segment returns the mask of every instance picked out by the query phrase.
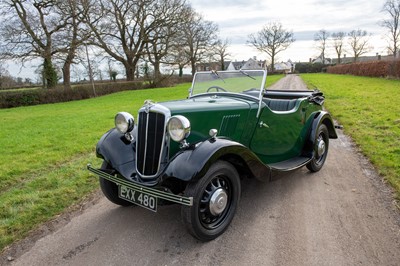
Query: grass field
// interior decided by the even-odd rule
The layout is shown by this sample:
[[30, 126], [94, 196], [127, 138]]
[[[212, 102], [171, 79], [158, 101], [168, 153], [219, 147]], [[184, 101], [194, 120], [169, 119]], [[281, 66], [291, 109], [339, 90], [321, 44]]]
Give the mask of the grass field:
[[[190, 84], [182, 84], [172, 88], [151, 89], [135, 91], [127, 91], [92, 99], [65, 103], [41, 105], [0, 110], [0, 244], [0, 250], [10, 243], [27, 235], [29, 231], [63, 211], [68, 207], [80, 201], [89, 193], [99, 188], [97, 179], [86, 170], [86, 164], [91, 161], [94, 166], [99, 166], [102, 162], [94, 157], [96, 143], [105, 132], [114, 126], [114, 117], [117, 112], [122, 111], [130, 112], [136, 117], [137, 111], [143, 104], [144, 100], [149, 99], [159, 102], [187, 97]], [[282, 78], [282, 74], [268, 78], [268, 85]]]
[[345, 75], [321, 74], [305, 74], [301, 76], [310, 88], [318, 88], [322, 91], [326, 97], [325, 106], [331, 113], [344, 127], [344, 132], [350, 135], [363, 152], [376, 167], [380, 175], [386, 179], [397, 191], [397, 198], [400, 199], [400, 80], [390, 80], [378, 78], [360, 77]]
[[22, 91], [26, 91], [40, 89], [40, 87], [32, 87], [28, 88], [20, 88], [14, 89], [16, 88], [12, 89], [6, 89], [0, 90], [0, 93], [5, 92], [9, 92]]

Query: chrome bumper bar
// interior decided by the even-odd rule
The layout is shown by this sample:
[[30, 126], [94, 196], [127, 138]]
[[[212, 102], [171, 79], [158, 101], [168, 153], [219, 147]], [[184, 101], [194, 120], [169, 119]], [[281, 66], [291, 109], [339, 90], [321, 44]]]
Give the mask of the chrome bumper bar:
[[118, 185], [123, 185], [135, 191], [143, 192], [161, 199], [188, 206], [193, 206], [193, 197], [185, 197], [173, 194], [173, 193], [161, 191], [160, 190], [144, 186], [135, 182], [129, 181], [109, 174], [102, 171], [98, 169], [93, 168], [89, 163], [87, 166], [88, 170], [98, 176], [108, 180]]

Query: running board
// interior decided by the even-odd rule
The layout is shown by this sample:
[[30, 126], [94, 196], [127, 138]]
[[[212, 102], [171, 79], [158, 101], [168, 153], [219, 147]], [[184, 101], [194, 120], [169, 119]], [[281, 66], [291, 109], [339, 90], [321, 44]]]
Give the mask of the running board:
[[304, 166], [310, 162], [312, 158], [300, 156], [291, 159], [275, 163], [269, 164], [267, 165], [272, 169], [270, 170], [279, 171], [289, 171], [297, 169]]

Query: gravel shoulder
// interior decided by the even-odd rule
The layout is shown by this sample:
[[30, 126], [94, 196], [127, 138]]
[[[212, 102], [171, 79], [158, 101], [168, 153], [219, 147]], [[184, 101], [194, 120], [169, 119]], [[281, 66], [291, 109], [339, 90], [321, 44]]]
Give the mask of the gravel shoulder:
[[[39, 237], [29, 239], [14, 246], [1, 255], [0, 264], [5, 265], [210, 265], [400, 265], [400, 213], [393, 199], [393, 192], [381, 179], [368, 161], [358, 151], [352, 141], [339, 130], [339, 139], [330, 141], [330, 151], [324, 168], [318, 173], [311, 173], [305, 168], [283, 174], [275, 175], [272, 182], [262, 183], [256, 180], [244, 180], [241, 200], [237, 214], [227, 232], [217, 239], [207, 243], [198, 242], [186, 232], [180, 220], [180, 206], [161, 206], [157, 214], [138, 207], [121, 208], [116, 206], [97, 194], [87, 202], [84, 208], [59, 217], [58, 221], [48, 225], [49, 231], [43, 229]], [[289, 75], [273, 86], [281, 89], [306, 88], [300, 77], [294, 75]]]

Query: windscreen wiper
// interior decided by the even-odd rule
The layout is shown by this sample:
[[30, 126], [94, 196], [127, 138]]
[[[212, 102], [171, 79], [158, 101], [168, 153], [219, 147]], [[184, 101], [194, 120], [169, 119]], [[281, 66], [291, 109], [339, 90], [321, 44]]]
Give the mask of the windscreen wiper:
[[239, 72], [248, 77], [254, 80], [255, 80], [257, 79], [251, 76], [247, 73], [240, 69]]
[[218, 72], [214, 70], [211, 70], [211, 73], [219, 79], [220, 79], [225, 83], [224, 79], [218, 75], [220, 74], [216, 73]]

